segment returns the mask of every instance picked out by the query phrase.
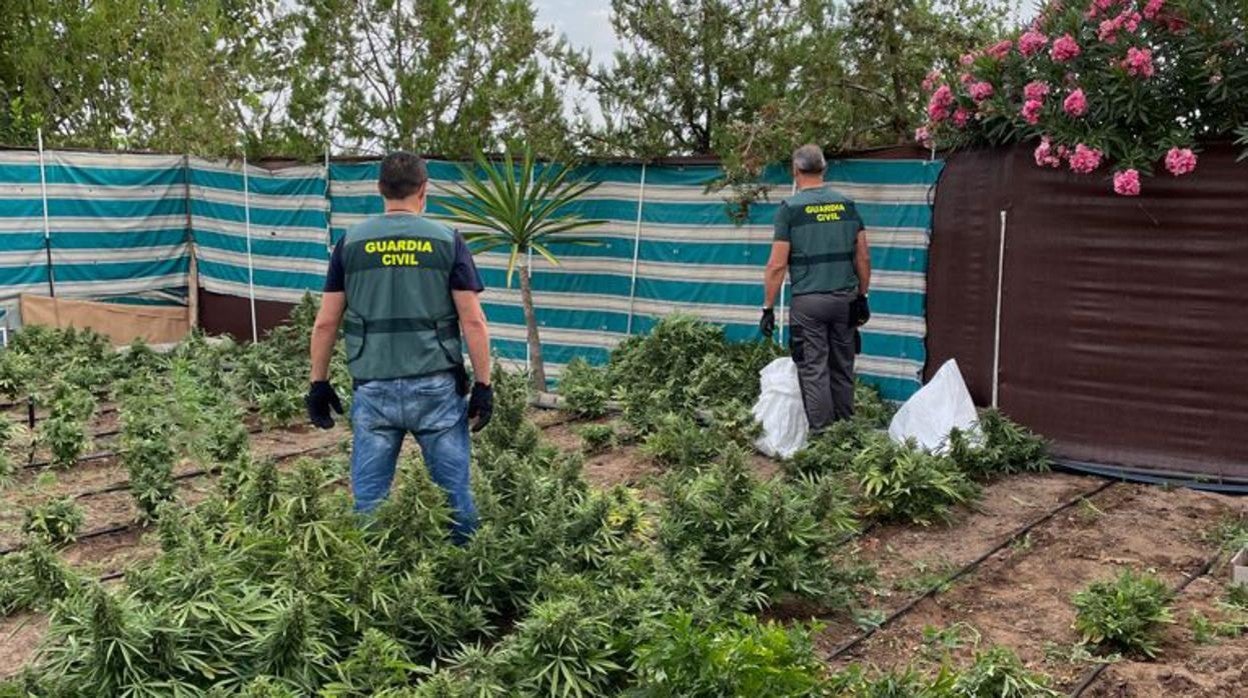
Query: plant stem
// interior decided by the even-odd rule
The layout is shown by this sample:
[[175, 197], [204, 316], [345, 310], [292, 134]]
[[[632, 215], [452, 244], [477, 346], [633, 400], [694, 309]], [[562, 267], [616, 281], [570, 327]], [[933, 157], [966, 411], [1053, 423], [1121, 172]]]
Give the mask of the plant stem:
[[530, 270], [526, 259], [522, 256], [520, 266], [520, 279], [522, 303], [527, 332], [527, 340], [529, 349], [531, 378], [534, 389], [538, 391], [546, 390], [546, 380], [538, 327], [533, 303]]

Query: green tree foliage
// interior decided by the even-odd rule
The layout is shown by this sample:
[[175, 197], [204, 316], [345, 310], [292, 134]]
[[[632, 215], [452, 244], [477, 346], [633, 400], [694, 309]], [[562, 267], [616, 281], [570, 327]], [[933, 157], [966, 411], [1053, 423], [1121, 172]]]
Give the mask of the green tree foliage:
[[673, 155], [717, 155], [726, 162], [729, 182], [746, 190], [765, 165], [784, 161], [795, 144], [811, 141], [833, 150], [905, 141], [917, 121], [922, 77], [935, 66], [1002, 31], [1007, 3], [1000, 0], [856, 0], [846, 7], [818, 0], [613, 0], [611, 23], [624, 48], [615, 53], [613, 65], [595, 64], [591, 56], [567, 51], [565, 66], [598, 99], [605, 123], [582, 134], [583, 146], [595, 152], [646, 157]]
[[396, 148], [463, 158], [480, 149], [497, 150], [507, 141], [525, 141], [545, 156], [558, 154], [566, 141], [562, 93], [553, 75], [543, 68], [542, 58], [555, 47], [549, 31], [535, 27], [535, 12], [529, 0], [435, 0], [416, 2], [385, 0], [302, 0], [294, 11], [300, 45], [296, 52], [299, 74], [291, 74], [290, 127], [292, 139], [313, 143], [332, 142], [336, 149], [375, 151]]
[[197, 2], [192, 0], [115, 0], [85, 3], [75, 0], [21, 1], [0, 5], [0, 137], [0, 142], [33, 145], [36, 128], [43, 128], [49, 146], [125, 147], [203, 154], [235, 153], [243, 133], [249, 142], [264, 135], [278, 117], [281, 83], [277, 78], [287, 52], [281, 39], [286, 29], [278, 0]]

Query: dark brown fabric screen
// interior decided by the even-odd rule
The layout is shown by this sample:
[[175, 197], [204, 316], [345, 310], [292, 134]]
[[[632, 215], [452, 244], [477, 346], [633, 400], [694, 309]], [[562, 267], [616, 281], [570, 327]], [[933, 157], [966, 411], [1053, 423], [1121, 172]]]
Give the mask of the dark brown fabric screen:
[[[201, 289], [198, 293], [199, 309], [199, 326], [208, 335], [228, 334], [238, 340], [251, 341], [251, 317], [249, 298], [208, 292]], [[264, 337], [270, 329], [286, 321], [295, 305], [271, 301], [256, 300], [257, 329], [260, 336]]]
[[1248, 164], [1235, 164], [1236, 149], [1219, 145], [1203, 152], [1195, 174], [1176, 179], [1164, 172], [1145, 180], [1142, 197], [1114, 196], [1107, 170], [1088, 177], [1035, 167], [1029, 147], [961, 152], [949, 157], [936, 194], [928, 287], [928, 376], [950, 357], [957, 359], [977, 404], [990, 402], [1000, 213], [1007, 211], [1002, 303], [999, 405], [1005, 413], [1053, 440], [1057, 454], [1075, 460], [1181, 473], [1204, 478], [1248, 480], [1248, 320]]

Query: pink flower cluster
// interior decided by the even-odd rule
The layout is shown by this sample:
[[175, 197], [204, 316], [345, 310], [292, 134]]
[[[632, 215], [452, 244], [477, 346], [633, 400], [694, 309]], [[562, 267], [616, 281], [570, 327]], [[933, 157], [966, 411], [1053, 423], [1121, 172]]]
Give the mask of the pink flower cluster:
[[925, 148], [931, 148], [933, 145], [932, 136], [929, 128], [925, 126], [917, 128], [914, 135], [916, 141], [921, 144]]
[[1098, 28], [1098, 37], [1101, 41], [1112, 44], [1116, 42], [1118, 31], [1133, 33], [1137, 30], [1142, 17], [1139, 12], [1125, 10], [1114, 18], [1102, 21]]
[[1089, 19], [1093, 19], [1102, 14], [1107, 13], [1115, 5], [1117, 0], [1094, 0], [1084, 15]]
[[1029, 99], [1023, 105], [1021, 111], [1022, 118], [1029, 124], [1034, 125], [1038, 123], [1043, 106], [1043, 102], [1039, 100]]
[[1165, 159], [1165, 166], [1170, 173], [1175, 176], [1179, 176], [1193, 172], [1197, 164], [1197, 157], [1191, 149], [1174, 147], [1167, 152]]
[[1148, 0], [1143, 12], [1143, 17], [1151, 21], [1155, 19], [1160, 15], [1162, 7], [1164, 6], [1165, 0]]
[[1135, 169], [1129, 169], [1117, 172], [1113, 175], [1113, 184], [1115, 193], [1125, 196], [1139, 196], [1141, 187], [1139, 172]]
[[959, 128], [965, 128], [969, 121], [971, 114], [966, 108], [958, 107], [954, 112], [952, 118], [954, 124]]
[[1060, 167], [1062, 159], [1066, 152], [1065, 146], [1053, 146], [1049, 136], [1043, 136], [1040, 143], [1034, 151], [1034, 157], [1037, 166], [1056, 168]]
[[1013, 42], [1009, 40], [1002, 40], [985, 50], [985, 54], [995, 59], [1000, 60], [1008, 56], [1013, 47]]
[[954, 96], [952, 91], [949, 86], [941, 84], [932, 95], [929, 101], [927, 110], [929, 118], [932, 122], [939, 122], [947, 119], [954, 102]]
[[926, 93], [930, 93], [943, 77], [939, 70], [932, 70], [927, 74], [922, 83], [922, 90]]
[[1086, 114], [1088, 106], [1086, 97], [1082, 88], [1077, 88], [1068, 94], [1063, 103], [1063, 110], [1069, 115], [1076, 118], [1082, 117]]
[[1075, 39], [1069, 34], [1064, 34], [1053, 42], [1050, 50], [1050, 54], [1053, 60], [1059, 62], [1066, 62], [1075, 58], [1081, 54], [1081, 48]]
[[1150, 49], [1141, 49], [1134, 47], [1128, 49], [1126, 57], [1121, 64], [1126, 70], [1129, 75], [1147, 78], [1153, 76], [1155, 70]]
[[1024, 88], [1024, 96], [1026, 100], [1034, 100], [1043, 101], [1048, 95], [1050, 91], [1050, 87], [1048, 83], [1043, 81], [1031, 81]]
[[976, 57], [975, 54], [969, 53], [962, 55], [959, 60], [960, 64], [965, 67], [971, 66], [974, 62]]
[[1099, 150], [1080, 143], [1075, 146], [1074, 152], [1069, 159], [1069, 165], [1071, 170], [1080, 174], [1087, 174], [1093, 172], [1100, 166], [1103, 153]]
[[968, 89], [968, 93], [975, 102], [980, 103], [992, 97], [994, 90], [993, 85], [986, 81], [979, 81], [970, 85]]
[[1018, 41], [1018, 47], [1019, 51], [1023, 56], [1030, 57], [1040, 52], [1048, 42], [1048, 38], [1042, 33], [1033, 29], [1026, 32], [1021, 35]]

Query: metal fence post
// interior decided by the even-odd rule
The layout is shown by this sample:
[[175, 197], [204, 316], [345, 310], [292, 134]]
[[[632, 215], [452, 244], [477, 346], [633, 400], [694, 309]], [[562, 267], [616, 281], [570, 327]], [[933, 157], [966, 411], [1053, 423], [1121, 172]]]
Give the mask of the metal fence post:
[[41, 193], [44, 242], [46, 263], [48, 271], [48, 283], [50, 296], [55, 297], [55, 290], [54, 271], [51, 246], [49, 212], [46, 177], [45, 154], [41, 127], [37, 131], [37, 138]]
[[996, 292], [994, 332], [992, 394], [991, 404], [993, 408], [997, 408], [999, 403], [1000, 341], [1001, 337], [1002, 305], [1003, 267], [1005, 248], [1007, 216], [1006, 210], [1000, 210], [1000, 238], [997, 270], [998, 274]]
[[253, 343], [258, 341], [257, 321], [255, 305], [254, 270], [250, 216], [248, 167], [245, 149], [242, 156], [242, 166], [244, 202], [246, 244], [248, 265], [248, 279], [251, 327]]
[[634, 246], [631, 272], [629, 301], [626, 334], [631, 336], [633, 326], [637, 280], [639, 264], [639, 251], [647, 168], [646, 163], [642, 163], [634, 237]]

